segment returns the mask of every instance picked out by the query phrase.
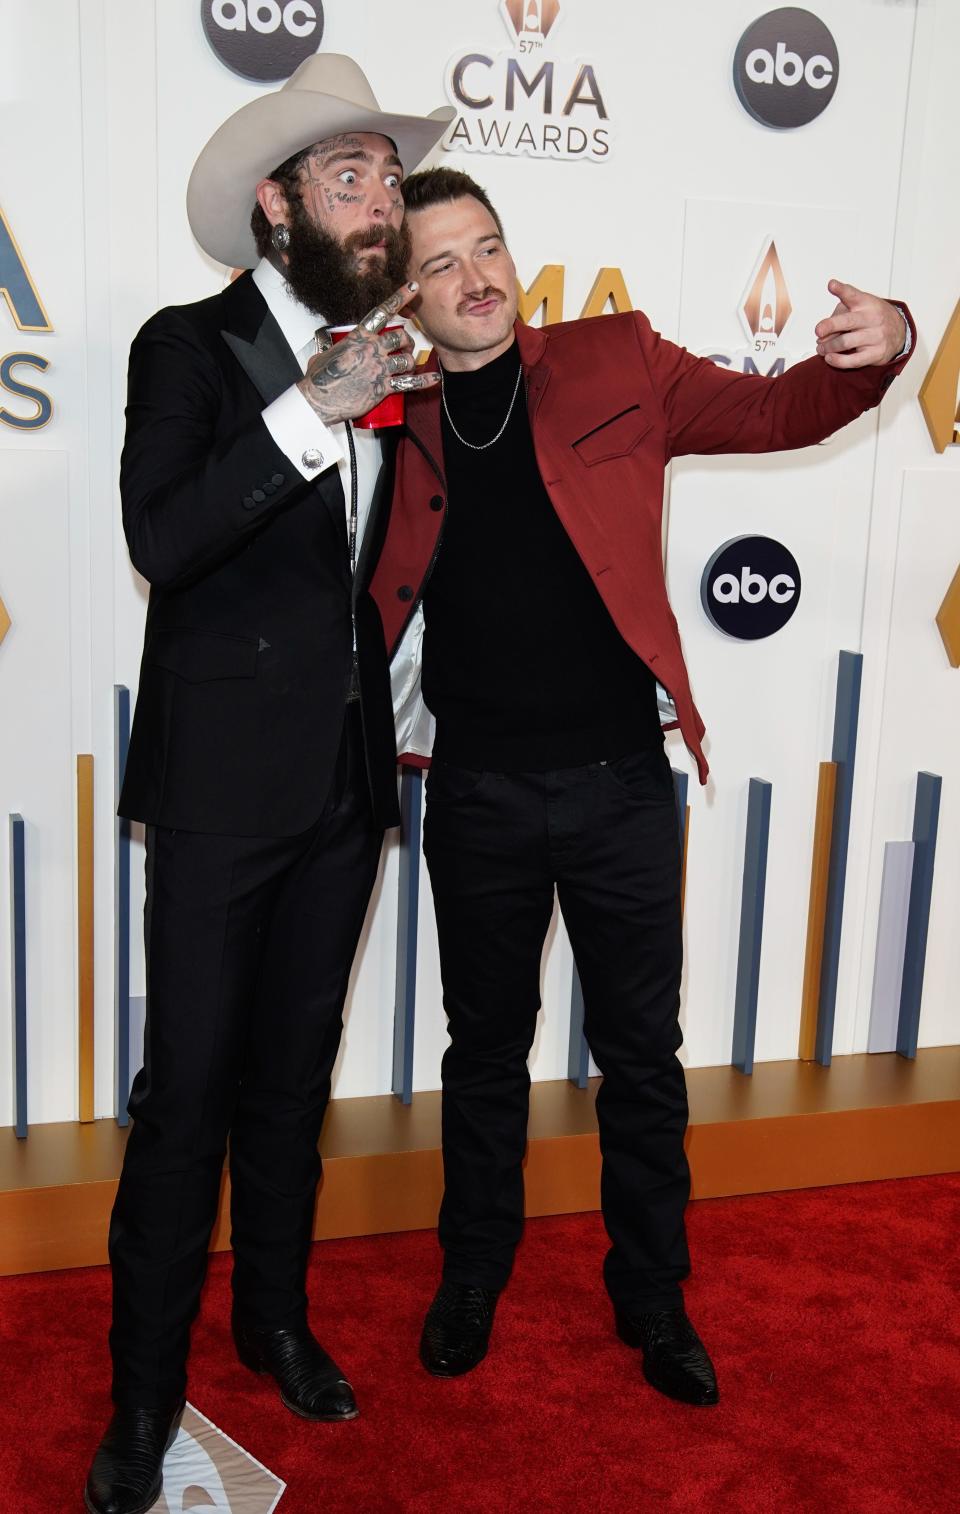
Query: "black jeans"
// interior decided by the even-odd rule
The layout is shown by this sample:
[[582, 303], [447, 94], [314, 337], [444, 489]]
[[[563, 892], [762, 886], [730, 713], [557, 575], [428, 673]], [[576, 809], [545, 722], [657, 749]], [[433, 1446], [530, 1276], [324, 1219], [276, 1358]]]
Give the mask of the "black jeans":
[[445, 1006], [452, 1042], [443, 1059], [443, 1133], [445, 1189], [439, 1224], [446, 1279], [496, 1288], [505, 1285], [522, 1228], [524, 1155], [530, 1081], [526, 1063], [535, 1032], [542, 950], [552, 911], [555, 885], [583, 985], [586, 1037], [603, 1078], [597, 1101], [602, 1163], [601, 1202], [611, 1246], [604, 1265], [605, 1282], [615, 1305], [630, 1312], [678, 1304], [681, 1282], [690, 1269], [683, 1221], [690, 1179], [683, 1144], [687, 1115], [678, 1014], [682, 958], [679, 838], [671, 774], [660, 744], [615, 761], [543, 773], [476, 772], [436, 763], [426, 785], [425, 849], [435, 902]]
[[116, 1402], [165, 1407], [184, 1392], [190, 1323], [197, 1312], [229, 1133], [232, 1197], [233, 1283], [236, 1309], [252, 1325], [270, 1329], [300, 1323], [306, 1315], [305, 1273], [320, 1162], [317, 1145], [339, 1043], [349, 974], [377, 868], [382, 836], [372, 820], [356, 706], [350, 706], [332, 789], [315, 826], [293, 838], [236, 838], [149, 828], [147, 839], [147, 1018], [144, 1065], [130, 1095], [132, 1126], [110, 1229], [114, 1298], [111, 1338]]

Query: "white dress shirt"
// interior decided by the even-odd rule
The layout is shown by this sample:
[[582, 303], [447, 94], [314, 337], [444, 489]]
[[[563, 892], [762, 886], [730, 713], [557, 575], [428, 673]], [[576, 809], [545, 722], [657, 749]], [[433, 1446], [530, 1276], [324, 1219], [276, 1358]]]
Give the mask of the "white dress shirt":
[[[292, 385], [261, 412], [270, 435], [305, 479], [314, 479], [332, 465], [338, 468], [344, 493], [348, 530], [351, 492], [350, 462], [344, 422], [326, 426], [318, 417], [296, 385]], [[296, 300], [283, 276], [266, 257], [254, 269], [252, 277], [303, 371], [317, 350], [315, 332], [325, 322]], [[357, 552], [358, 558], [382, 457], [381, 445], [374, 430], [353, 427], [357, 467]]]

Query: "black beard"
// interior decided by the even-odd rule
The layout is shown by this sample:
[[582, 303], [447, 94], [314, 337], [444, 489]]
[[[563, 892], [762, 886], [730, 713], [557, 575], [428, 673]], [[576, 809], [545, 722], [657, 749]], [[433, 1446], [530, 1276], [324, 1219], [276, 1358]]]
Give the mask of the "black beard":
[[[284, 275], [296, 299], [330, 326], [354, 325], [406, 281], [410, 242], [403, 228], [399, 231], [389, 226], [351, 233], [342, 243], [328, 232], [316, 226], [301, 203], [294, 201], [291, 207], [290, 243]], [[385, 242], [385, 259], [361, 271], [357, 255], [361, 248]]]

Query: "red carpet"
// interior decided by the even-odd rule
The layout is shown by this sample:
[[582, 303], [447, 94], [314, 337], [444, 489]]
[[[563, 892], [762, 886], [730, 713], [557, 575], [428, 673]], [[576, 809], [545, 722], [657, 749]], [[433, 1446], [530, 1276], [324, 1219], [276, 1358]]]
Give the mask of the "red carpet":
[[[451, 1383], [430, 1379], [415, 1360], [420, 1321], [435, 1284], [439, 1259], [432, 1233], [333, 1242], [313, 1248], [313, 1322], [321, 1339], [349, 1372], [361, 1403], [361, 1419], [342, 1426], [310, 1426], [286, 1412], [270, 1388], [238, 1366], [228, 1344], [228, 1258], [215, 1258], [195, 1339], [190, 1390], [191, 1402], [290, 1484], [277, 1514], [557, 1514], [688, 1511], [704, 1514], [927, 1514], [960, 1508], [960, 1330], [958, 1324], [959, 1175], [696, 1204], [689, 1213], [695, 1273], [687, 1289], [688, 1309], [714, 1354], [722, 1388], [719, 1408], [693, 1410], [665, 1401], [642, 1382], [637, 1357], [616, 1341], [598, 1270], [604, 1246], [599, 1215], [531, 1221], [510, 1288], [499, 1306], [491, 1356], [473, 1375]], [[108, 1414], [108, 1272], [92, 1270], [0, 1280], [0, 1511], [4, 1514], [52, 1514], [78, 1510], [85, 1468]]]

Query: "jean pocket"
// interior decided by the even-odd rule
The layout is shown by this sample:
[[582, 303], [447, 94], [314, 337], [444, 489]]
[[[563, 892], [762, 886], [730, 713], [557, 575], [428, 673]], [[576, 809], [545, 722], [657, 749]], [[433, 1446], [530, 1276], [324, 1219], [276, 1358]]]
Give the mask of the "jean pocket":
[[642, 749], [601, 765], [601, 770], [618, 790], [633, 799], [648, 803], [674, 803], [673, 778], [663, 745], [658, 745]]
[[452, 805], [468, 800], [479, 790], [486, 775], [484, 770], [466, 769], [440, 761], [433, 760], [428, 771], [425, 786], [427, 804]]

